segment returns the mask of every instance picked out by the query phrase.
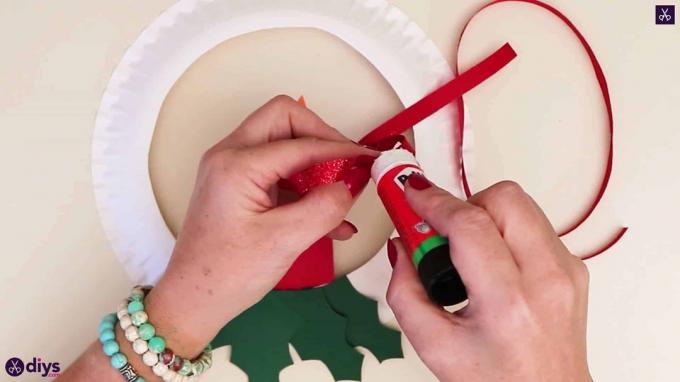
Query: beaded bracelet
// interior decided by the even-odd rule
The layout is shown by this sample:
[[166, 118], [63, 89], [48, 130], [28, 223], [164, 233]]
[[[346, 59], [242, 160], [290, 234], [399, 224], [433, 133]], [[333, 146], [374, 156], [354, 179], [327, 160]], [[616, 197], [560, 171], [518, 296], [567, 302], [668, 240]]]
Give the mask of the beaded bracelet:
[[174, 381], [181, 377], [182, 381], [191, 382], [212, 365], [212, 352], [209, 346], [194, 360], [184, 359], [174, 354], [171, 350], [166, 348], [166, 344], [163, 337], [156, 335], [154, 326], [148, 322], [148, 315], [144, 310], [143, 299], [150, 289], [136, 286], [132, 290], [129, 298], [123, 300], [119, 306], [117, 315], [120, 319], [120, 325], [136, 353], [142, 356], [142, 361], [151, 368], [154, 374], [160, 377], [165, 381]]
[[138, 375], [135, 369], [129, 364], [126, 355], [122, 353], [121, 354], [119, 345], [115, 338], [114, 325], [118, 320], [116, 314], [112, 313], [103, 317], [99, 327], [99, 340], [102, 344], [103, 352], [110, 357], [110, 362], [112, 366], [118, 370], [127, 382], [146, 382], [144, 378]]

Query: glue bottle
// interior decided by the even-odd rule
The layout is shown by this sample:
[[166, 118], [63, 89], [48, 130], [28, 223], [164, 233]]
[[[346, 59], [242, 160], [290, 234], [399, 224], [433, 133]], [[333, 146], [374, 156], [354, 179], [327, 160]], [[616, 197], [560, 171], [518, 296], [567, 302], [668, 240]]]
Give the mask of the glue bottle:
[[462, 302], [467, 299], [466, 291], [458, 273], [454, 267], [450, 257], [448, 240], [439, 234], [426, 222], [413, 211], [405, 198], [404, 189], [408, 177], [415, 173], [424, 175], [416, 159], [412, 153], [402, 148], [396, 148], [384, 152], [376, 159], [371, 169], [371, 175], [377, 186], [377, 192], [406, 248], [417, 270], [420, 279], [431, 300], [442, 306], [448, 306]]

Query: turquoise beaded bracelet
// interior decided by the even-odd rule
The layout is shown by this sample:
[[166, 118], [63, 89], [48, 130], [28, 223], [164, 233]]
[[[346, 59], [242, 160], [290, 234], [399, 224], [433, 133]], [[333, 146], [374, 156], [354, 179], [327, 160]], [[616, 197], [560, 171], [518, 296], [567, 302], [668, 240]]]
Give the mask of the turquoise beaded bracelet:
[[99, 325], [99, 340], [102, 344], [103, 352], [110, 357], [110, 362], [112, 366], [120, 372], [127, 382], [146, 382], [144, 378], [138, 375], [135, 369], [129, 364], [126, 355], [120, 352], [120, 347], [115, 338], [114, 326], [118, 320], [116, 314], [112, 313], [103, 317]]
[[117, 316], [120, 320], [120, 325], [131, 344], [135, 353], [141, 355], [144, 363], [152, 368], [153, 373], [166, 381], [172, 381], [179, 377], [184, 381], [188, 382], [192, 381], [212, 365], [212, 351], [209, 346], [194, 360], [184, 359], [174, 354], [171, 350], [166, 348], [166, 343], [163, 337], [157, 335], [155, 328], [148, 320], [148, 316], [144, 309], [143, 301], [146, 295], [151, 288], [135, 286], [130, 293], [130, 297], [122, 301], [118, 308]]

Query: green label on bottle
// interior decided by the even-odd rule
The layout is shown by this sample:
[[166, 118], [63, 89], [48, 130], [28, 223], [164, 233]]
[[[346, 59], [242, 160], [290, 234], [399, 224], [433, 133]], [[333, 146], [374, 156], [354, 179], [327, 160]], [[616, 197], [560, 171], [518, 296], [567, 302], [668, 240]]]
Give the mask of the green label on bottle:
[[448, 239], [439, 235], [433, 235], [425, 240], [417, 247], [412, 256], [412, 260], [417, 269], [419, 264], [425, 255], [433, 249], [440, 246], [448, 244]]

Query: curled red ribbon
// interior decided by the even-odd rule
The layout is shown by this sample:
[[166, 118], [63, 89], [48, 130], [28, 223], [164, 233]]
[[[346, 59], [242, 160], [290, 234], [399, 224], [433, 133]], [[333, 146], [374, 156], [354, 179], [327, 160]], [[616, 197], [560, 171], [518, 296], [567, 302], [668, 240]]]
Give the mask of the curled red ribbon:
[[[458, 157], [453, 159], [460, 161], [463, 186], [466, 196], [472, 196], [465, 170], [462, 154], [462, 147], [464, 136], [464, 112], [463, 95], [496, 73], [515, 58], [517, 54], [507, 42], [495, 52], [468, 70], [459, 74], [459, 68], [455, 66], [453, 79], [377, 127], [361, 139], [359, 143], [382, 149], [391, 148], [396, 140], [405, 141], [401, 134], [451, 102], [455, 102], [458, 107]], [[553, 7], [537, 0], [496, 0], [480, 8], [466, 23], [457, 41], [458, 48], [464, 33], [471, 20], [480, 12], [493, 5], [506, 2], [518, 2], [536, 5], [550, 12], [566, 24], [577, 37], [588, 55], [597, 79], [606, 106], [610, 136], [608, 155], [604, 174], [598, 192], [588, 208], [568, 228], [559, 234], [563, 236], [573, 231], [588, 219], [601, 200], [607, 187], [611, 174], [613, 162], [613, 123], [611, 102], [605, 76], [592, 49], [583, 36], [569, 19]], [[321, 285], [332, 281], [334, 276], [331, 239], [323, 238], [316, 243], [301, 255], [275, 289], [299, 289]], [[345, 171], [354, 165], [353, 159], [338, 159], [313, 166], [291, 177], [283, 185], [294, 190], [301, 195], [316, 186], [335, 182], [341, 180]], [[580, 257], [585, 259], [593, 257], [605, 251], [615, 244], [627, 230], [627, 226], [620, 229], [609, 241], [594, 252]]]

